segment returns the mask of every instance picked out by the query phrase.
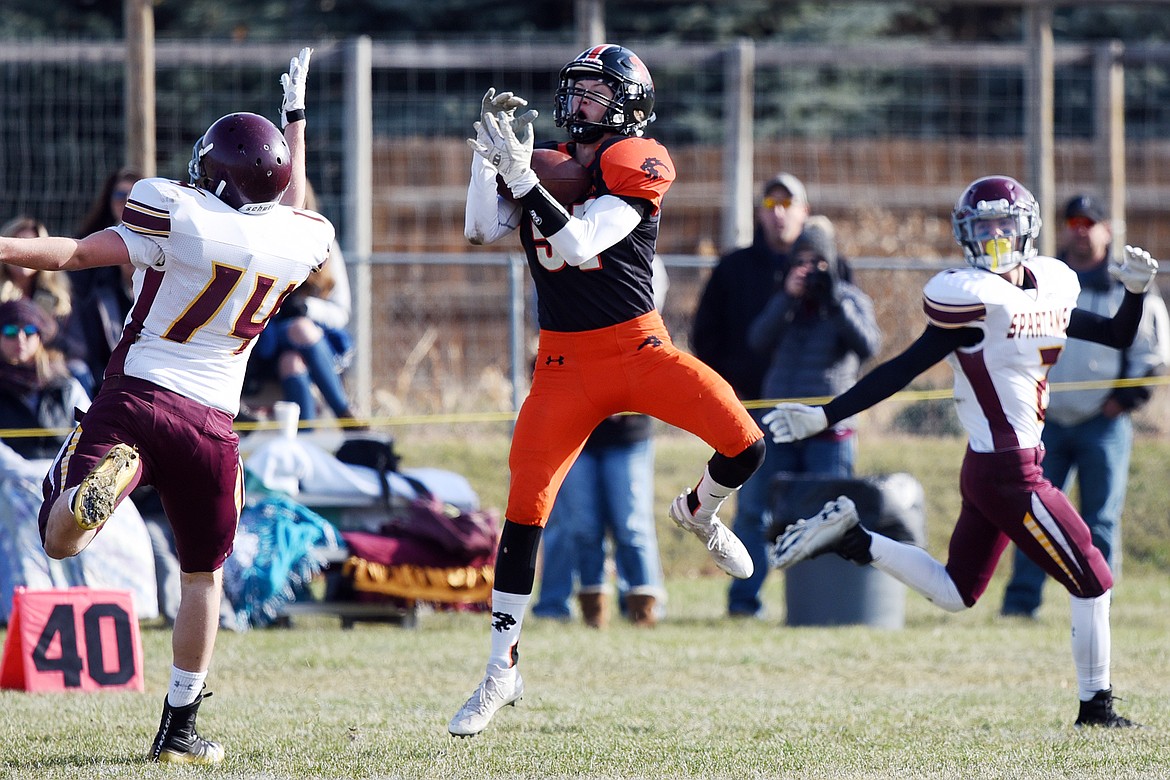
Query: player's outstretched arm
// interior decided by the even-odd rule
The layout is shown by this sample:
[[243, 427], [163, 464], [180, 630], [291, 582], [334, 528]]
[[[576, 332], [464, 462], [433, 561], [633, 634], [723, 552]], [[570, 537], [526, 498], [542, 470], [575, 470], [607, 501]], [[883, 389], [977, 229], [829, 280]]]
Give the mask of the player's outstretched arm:
[[39, 270], [76, 270], [94, 267], [126, 264], [131, 261], [124, 241], [113, 230], [101, 230], [82, 239], [59, 237], [31, 238], [0, 238], [0, 263]]
[[1153, 283], [1159, 268], [1158, 261], [1142, 248], [1126, 245], [1122, 257], [1111, 262], [1108, 270], [1111, 276], [1125, 287], [1126, 292], [1115, 314], [1108, 318], [1083, 309], [1077, 308], [1072, 311], [1067, 330], [1068, 337], [1090, 341], [1121, 350], [1125, 349], [1132, 345], [1140, 326], [1144, 308], [1145, 293]]
[[282, 197], [281, 204], [299, 208], [304, 207], [306, 194], [305, 149], [305, 94], [308, 70], [313, 48], [306, 47], [301, 49], [297, 56], [291, 59], [289, 69], [280, 79], [282, 90], [282, 103], [280, 111], [281, 125], [292, 156], [292, 174], [289, 186]]
[[876, 367], [859, 380], [855, 385], [822, 407], [826, 418], [826, 425], [830, 426], [873, 406], [904, 388], [916, 377], [940, 361], [948, 354], [961, 347], [976, 345], [982, 338], [982, 331], [970, 327], [945, 329], [929, 324], [916, 341], [901, 353]]

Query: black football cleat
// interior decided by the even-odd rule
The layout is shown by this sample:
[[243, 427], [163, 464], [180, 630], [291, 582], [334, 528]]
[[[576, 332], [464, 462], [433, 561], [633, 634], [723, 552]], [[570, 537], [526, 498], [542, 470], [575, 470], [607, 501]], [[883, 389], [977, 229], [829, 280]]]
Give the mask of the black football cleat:
[[219, 744], [203, 738], [196, 732], [196, 716], [198, 708], [203, 699], [210, 696], [201, 692], [193, 703], [180, 707], [173, 707], [164, 697], [164, 707], [159, 729], [152, 746], [150, 756], [152, 761], [163, 763], [174, 763], [208, 765], [217, 764], [223, 761], [225, 754], [223, 747]]
[[1097, 692], [1091, 700], [1080, 702], [1080, 708], [1078, 718], [1074, 724], [1076, 728], [1089, 727], [1120, 728], [1142, 728], [1141, 725], [1119, 715], [1113, 710], [1112, 688]]

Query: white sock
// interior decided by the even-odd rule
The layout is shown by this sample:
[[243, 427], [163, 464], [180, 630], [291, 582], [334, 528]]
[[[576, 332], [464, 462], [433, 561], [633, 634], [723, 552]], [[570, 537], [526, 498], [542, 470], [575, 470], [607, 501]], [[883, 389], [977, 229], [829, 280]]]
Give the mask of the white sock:
[[908, 586], [938, 606], [950, 612], [957, 612], [966, 608], [946, 568], [923, 549], [916, 546], [899, 542], [877, 533], [871, 533], [870, 553], [873, 557], [872, 565]]
[[488, 666], [489, 671], [495, 670], [500, 671], [514, 668], [516, 661], [516, 649], [520, 636], [523, 618], [531, 598], [531, 594], [515, 594], [492, 590], [491, 622], [491, 645]]
[[67, 505], [71, 513], [76, 513], [75, 501], [80, 485], [67, 489], [62, 495], [62, 497], [67, 499]]
[[1071, 596], [1072, 652], [1078, 681], [1079, 697], [1082, 701], [1089, 701], [1097, 692], [1111, 687], [1110, 674], [1111, 654], [1110, 604], [1111, 590], [1095, 598], [1082, 598]]
[[694, 493], [700, 503], [694, 514], [695, 519], [709, 520], [714, 516], [727, 498], [738, 489], [725, 486], [716, 481], [710, 476], [709, 467], [705, 467], [703, 476], [696, 487]]
[[207, 671], [199, 672], [189, 672], [172, 665], [170, 685], [167, 696], [168, 703], [173, 707], [180, 707], [188, 705], [194, 702], [201, 692], [207, 676]]

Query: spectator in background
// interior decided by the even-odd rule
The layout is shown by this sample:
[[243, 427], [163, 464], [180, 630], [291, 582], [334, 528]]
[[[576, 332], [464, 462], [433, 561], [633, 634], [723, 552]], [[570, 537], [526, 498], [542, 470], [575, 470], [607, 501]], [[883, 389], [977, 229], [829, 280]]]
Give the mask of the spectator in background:
[[[82, 238], [103, 229], [121, 224], [123, 210], [134, 183], [143, 177], [140, 171], [129, 167], [123, 167], [112, 171], [103, 182], [88, 211], [78, 226], [73, 236]], [[79, 304], [88, 296], [90, 286], [100, 280], [107, 285], [115, 280], [117, 269], [106, 267], [97, 268], [78, 270], [69, 272], [69, 277], [73, 286], [75, 297]]]
[[[788, 270], [792, 245], [802, 232], [809, 210], [805, 189], [800, 180], [788, 173], [779, 173], [764, 184], [756, 214], [755, 236], [752, 245], [727, 253], [714, 268], [701, 295], [694, 319], [691, 337], [692, 351], [728, 381], [742, 400], [752, 400], [761, 398], [762, 381], [768, 366], [768, 356], [755, 353], [748, 344], [747, 335], [750, 325], [762, 310]], [[739, 502], [745, 501], [741, 490]]]
[[[1070, 339], [1047, 378], [1054, 387], [1045, 418], [1043, 471], [1052, 484], [1067, 490], [1072, 470], [1076, 470], [1080, 511], [1091, 532], [1093, 545], [1102, 553], [1116, 577], [1121, 563], [1121, 517], [1124, 506], [1133, 436], [1130, 413], [1150, 400], [1150, 386], [1099, 387], [1061, 392], [1060, 383], [1106, 381], [1152, 377], [1165, 371], [1170, 349], [1170, 317], [1155, 285], [1146, 292], [1142, 320], [1132, 345], [1120, 350], [1088, 341]], [[1113, 234], [1102, 202], [1090, 195], [1078, 195], [1067, 202], [1059, 258], [1076, 272], [1081, 286], [1076, 307], [1111, 317], [1121, 304], [1126, 288], [1108, 274]], [[1041, 604], [1046, 573], [1017, 549], [1002, 607], [1002, 614], [1033, 618]]]
[[[756, 213], [756, 225], [753, 243], [748, 247], [735, 250], [723, 256], [713, 270], [701, 295], [692, 326], [691, 345], [694, 354], [717, 371], [733, 388], [742, 401], [762, 399], [762, 382], [769, 364], [770, 355], [752, 350], [748, 342], [748, 330], [788, 271], [792, 246], [801, 233], [810, 212], [804, 185], [796, 176], [782, 171], [764, 183]], [[757, 473], [743, 485], [737, 497], [733, 530], [738, 536], [759, 527], [769, 509], [768, 480]], [[742, 603], [732, 598], [728, 606], [730, 616], [762, 617], [762, 610], [747, 597]], [[766, 410], [747, 406], [757, 425]], [[767, 573], [756, 568], [755, 576], [762, 578]], [[748, 594], [759, 592], [757, 587], [749, 589]]]
[[100, 388], [106, 367], [121, 338], [123, 327], [133, 300], [133, 265], [98, 268], [105, 273], [91, 277], [85, 295], [78, 300], [66, 325], [69, 342], [82, 343], [88, 372], [92, 379], [94, 392]]
[[[542, 538], [542, 569], [539, 597], [533, 608], [534, 616], [568, 620], [575, 578], [582, 617], [588, 626], [602, 628], [608, 624], [609, 613], [605, 542], [610, 537], [616, 570], [619, 611], [636, 626], [654, 626], [662, 616], [665, 593], [653, 508], [654, 460], [651, 417], [626, 413], [605, 418], [594, 430], [561, 485]], [[655, 254], [652, 269], [655, 306], [661, 309], [669, 283], [664, 262]]]
[[[0, 266], [0, 302], [22, 299], [28, 300], [40, 307], [45, 314], [53, 320], [54, 326], [45, 346], [63, 353], [70, 372], [82, 385], [88, 395], [92, 395], [93, 381], [85, 359], [84, 341], [74, 338], [67, 330], [67, 324], [75, 308], [75, 298], [69, 275], [63, 272], [30, 269], [10, 266]], [[0, 228], [0, 237], [33, 238], [48, 236], [48, 232], [44, 224], [31, 217], [18, 215]]]
[[585, 624], [598, 629], [607, 626], [610, 614], [606, 566], [606, 537], [611, 539], [616, 572], [619, 610], [636, 626], [653, 626], [661, 617], [665, 594], [653, 509], [653, 444], [651, 436], [652, 419], [644, 415], [615, 415], [599, 423], [560, 488], [544, 534], [540, 596], [533, 609], [534, 616], [569, 619], [569, 603], [576, 573], [578, 601]]
[[[769, 367], [761, 385], [765, 399], [828, 397], [837, 395], [856, 383], [861, 364], [880, 350], [882, 339], [872, 300], [856, 286], [838, 278], [837, 252], [833, 225], [825, 216], [811, 216], [791, 249], [791, 264], [783, 280], [748, 330], [747, 342], [755, 353], [766, 358]], [[771, 478], [780, 473], [852, 478], [856, 451], [855, 417], [845, 418], [812, 438], [780, 444], [769, 440], [764, 465], [753, 478], [763, 484], [766, 499]], [[751, 578], [734, 581], [729, 589], [729, 610], [738, 614], [762, 614], [764, 606], [759, 595], [768, 573], [766, 530], [771, 521], [771, 509], [766, 503], [760, 513], [747, 516], [734, 528], [752, 556], [756, 571]]]
[[[350, 286], [342, 253], [336, 240], [330, 253], [330, 262], [314, 273], [284, 301], [279, 311], [259, 338], [250, 363], [250, 374], [253, 379], [276, 378], [280, 382], [283, 400], [298, 403], [301, 420], [312, 420], [319, 417], [313, 387], [317, 387], [338, 421], [352, 423], [355, 416], [343, 383], [343, 373], [352, 361], [352, 338], [346, 329], [351, 315]], [[316, 194], [309, 185], [306, 190], [306, 209], [317, 211]]]
[[61, 353], [44, 346], [55, 334], [56, 324], [39, 307], [23, 298], [0, 303], [0, 429], [60, 429], [63, 433], [31, 437], [5, 437], [3, 442], [26, 459], [52, 458], [57, 454], [68, 430], [74, 426], [74, 408], [84, 411], [89, 407], [90, 399], [81, 385], [70, 373]]
[[[122, 329], [133, 298], [132, 282], [133, 266], [101, 267], [68, 272], [75, 292], [73, 311], [65, 326], [68, 342], [80, 345], [90, 380], [90, 394], [94, 395], [100, 388], [105, 370], [113, 351], [121, 337]], [[107, 176], [75, 235], [80, 238], [121, 223], [122, 212], [134, 183], [143, 177], [132, 168], [119, 168]]]

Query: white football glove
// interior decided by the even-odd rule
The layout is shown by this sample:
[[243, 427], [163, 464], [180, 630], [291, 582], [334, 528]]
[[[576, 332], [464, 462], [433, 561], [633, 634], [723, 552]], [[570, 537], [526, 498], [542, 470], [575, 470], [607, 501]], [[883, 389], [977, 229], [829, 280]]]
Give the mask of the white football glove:
[[1150, 286], [1159, 268], [1158, 261], [1152, 257], [1150, 253], [1139, 247], [1125, 245], [1123, 257], [1111, 262], [1108, 270], [1111, 276], [1122, 284], [1127, 291], [1139, 294], [1144, 293]]
[[510, 117], [506, 111], [495, 114], [486, 114], [476, 128], [477, 138], [468, 140], [468, 144], [492, 166], [497, 170], [516, 198], [523, 197], [540, 181], [531, 168], [531, 160], [534, 142], [533, 120], [538, 116], [537, 112], [531, 110], [515, 118]]
[[526, 106], [529, 102], [511, 92], [496, 93], [494, 87], [490, 87], [482, 98], [480, 121], [482, 122], [487, 115], [502, 112], [508, 113], [510, 117], [514, 115], [515, 109]]
[[762, 422], [768, 426], [774, 443], [788, 443], [808, 438], [828, 428], [827, 418], [823, 408], [818, 406], [809, 406], [797, 403], [781, 403], [763, 417]]
[[305, 106], [305, 95], [307, 76], [309, 64], [313, 49], [309, 47], [301, 48], [297, 56], [291, 59], [288, 72], [281, 76], [280, 80], [283, 90], [283, 99], [280, 113], [282, 129], [286, 128], [290, 121], [288, 114], [292, 112], [301, 112], [303, 117]]

